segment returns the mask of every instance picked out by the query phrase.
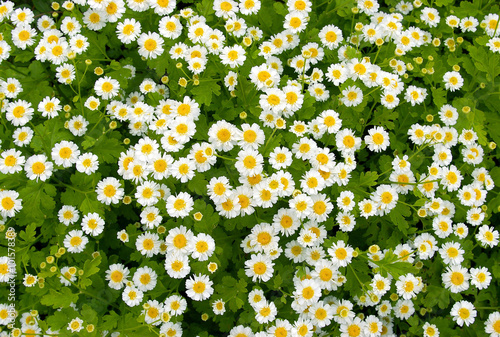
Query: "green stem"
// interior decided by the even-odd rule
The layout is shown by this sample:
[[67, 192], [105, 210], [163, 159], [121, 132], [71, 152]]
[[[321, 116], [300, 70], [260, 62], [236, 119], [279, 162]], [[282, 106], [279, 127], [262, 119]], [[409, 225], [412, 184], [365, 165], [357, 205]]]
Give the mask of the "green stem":
[[266, 150], [268, 145], [269, 145], [270, 140], [272, 139], [277, 129], [276, 127], [275, 127], [271, 135], [268, 139], [266, 143], [263, 151], [261, 152], [264, 153], [265, 153]]
[[11, 65], [11, 64], [7, 62], [3, 62], [2, 66], [3, 65], [6, 66], [10, 69], [22, 75], [27, 77], [29, 75], [27, 74], [26, 74], [20, 71], [16, 68]]
[[236, 161], [236, 159], [231, 158], [223, 156], [216, 154], [215, 155], [215, 156], [220, 158], [223, 159], [227, 160]]
[[107, 114], [103, 111], [100, 118], [99, 119], [96, 123], [92, 128], [93, 129], [89, 129], [91, 130], [87, 132], [87, 133], [89, 136], [91, 132], [98, 126], [101, 121], [106, 115]]
[[113, 307], [118, 310], [120, 310], [120, 309], [116, 304], [108, 302], [99, 297], [80, 288], [80, 286], [69, 279], [58, 270], [58, 275], [56, 276], [61, 277], [61, 276], [65, 279], [78, 289], [80, 292], [81, 293], [96, 299], [103, 303], [107, 305], [111, 305]]
[[246, 96], [245, 89], [243, 85], [243, 83], [240, 78], [240, 74], [238, 74], [238, 84], [240, 85], [243, 99], [245, 106], [247, 109], [248, 110], [250, 109]]
[[[76, 63], [74, 59], [73, 58], [72, 62], [75, 68], [76, 77], [77, 79], [78, 89], [78, 93], [80, 104], [81, 112], [83, 117], [85, 117], [83, 101], [83, 99], [81, 95], [81, 86], [80, 84], [83, 79], [84, 74], [80, 80], [80, 78]], [[87, 70], [88, 66], [86, 66], [86, 68], [85, 73]]]
[[348, 266], [351, 270], [352, 272], [355, 276], [357, 280], [361, 286], [361, 288], [362, 288], [364, 292], [365, 290], [365, 286], [360, 280], [354, 269], [354, 267], [353, 269], [350, 263]]
[[92, 190], [90, 191], [83, 191], [65, 183], [64, 183], [54, 176], [51, 177], [56, 180], [59, 184], [63, 186], [71, 189], [78, 192], [86, 195], [87, 194], [93, 192]]
[[378, 50], [372, 63], [375, 64], [376, 61], [378, 56], [381, 49], [381, 46], [378, 46]]

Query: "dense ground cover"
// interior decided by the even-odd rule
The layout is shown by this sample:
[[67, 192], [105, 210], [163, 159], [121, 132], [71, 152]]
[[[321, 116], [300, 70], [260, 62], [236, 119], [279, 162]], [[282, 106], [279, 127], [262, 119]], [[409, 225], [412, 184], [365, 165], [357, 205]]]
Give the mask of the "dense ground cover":
[[500, 336], [498, 223], [500, 171], [496, 144], [500, 142], [500, 53], [499, 6], [493, 0], [457, 1], [447, 0], [406, 2], [291, 0], [284, 2], [265, 0], [174, 1], [170, 0], [93, 0], [13, 2], [0, 0], [0, 216], [0, 336], [283, 336]]

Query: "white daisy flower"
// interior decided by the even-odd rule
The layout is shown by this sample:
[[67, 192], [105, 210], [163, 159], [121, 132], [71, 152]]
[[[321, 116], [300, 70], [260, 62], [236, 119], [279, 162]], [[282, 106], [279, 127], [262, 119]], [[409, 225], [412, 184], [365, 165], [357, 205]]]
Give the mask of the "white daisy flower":
[[84, 216], [82, 220], [82, 228], [85, 233], [89, 235], [96, 236], [102, 233], [104, 229], [104, 219], [101, 218], [98, 214], [94, 212], [95, 213], [89, 213]]
[[214, 291], [212, 287], [213, 283], [207, 275], [197, 274], [199, 275], [194, 275], [186, 281], [186, 294], [192, 299], [196, 301], [200, 301], [208, 299], [212, 295]]
[[106, 278], [109, 282], [109, 284], [108, 284], [110, 288], [118, 290], [122, 288], [127, 282], [127, 278], [129, 274], [129, 269], [122, 264], [112, 264], [106, 272]]
[[56, 165], [60, 165], [66, 168], [71, 166], [75, 164], [80, 154], [80, 151], [75, 143], [67, 141], [62, 141], [55, 144], [52, 150], [51, 155]]
[[64, 205], [59, 211], [58, 213], [58, 217], [59, 221], [67, 226], [71, 224], [76, 223], [79, 219], [79, 211], [73, 206], [68, 205]]
[[193, 208], [194, 203], [192, 198], [187, 192], [182, 192], [175, 196], [169, 196], [167, 200], [166, 206], [168, 214], [172, 217], [179, 217], [183, 218], [189, 215], [189, 214]]
[[143, 298], [143, 292], [134, 287], [126, 286], [122, 294], [122, 299], [128, 306], [133, 307], [138, 305], [142, 302]]
[[24, 166], [25, 171], [27, 176], [30, 180], [39, 180], [44, 181], [51, 177], [53, 168], [53, 163], [49, 161], [47, 157], [43, 155], [34, 155], [28, 158]]
[[155, 271], [151, 268], [147, 266], [137, 268], [132, 279], [134, 283], [138, 290], [145, 292], [154, 289], [157, 283], [157, 275]]
[[76, 169], [80, 172], [89, 175], [95, 172], [99, 167], [99, 163], [98, 158], [95, 154], [89, 152], [87, 153], [81, 154], [78, 158], [76, 162]]
[[83, 231], [81, 230], [71, 230], [65, 237], [63, 243], [68, 252], [73, 253], [78, 253], [82, 252], [85, 248], [85, 247], [88, 242], [89, 241], [87, 237], [83, 235]]
[[257, 253], [259, 254], [252, 254], [250, 260], [245, 261], [245, 272], [247, 276], [252, 278], [253, 282], [259, 281], [266, 282], [271, 279], [274, 271], [274, 264], [270, 258], [265, 254]]
[[464, 322], [467, 327], [474, 322], [477, 312], [474, 307], [472, 303], [462, 300], [463, 301], [456, 302], [451, 309], [450, 314], [455, 322], [456, 321], [459, 326], [463, 326]]
[[100, 78], [95, 82], [94, 89], [97, 95], [106, 100], [107, 100], [114, 97], [118, 95], [118, 90], [120, 89], [119, 82], [116, 80], [108, 76], [103, 76], [105, 77]]

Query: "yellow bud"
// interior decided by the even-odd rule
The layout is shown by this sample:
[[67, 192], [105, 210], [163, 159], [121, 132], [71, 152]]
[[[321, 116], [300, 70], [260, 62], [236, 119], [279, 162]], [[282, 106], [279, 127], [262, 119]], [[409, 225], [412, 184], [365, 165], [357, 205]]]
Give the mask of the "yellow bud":
[[104, 72], [104, 71], [101, 67], [97, 67], [94, 69], [94, 73], [99, 76], [103, 74]]
[[203, 217], [203, 214], [200, 212], [196, 212], [193, 216], [196, 221], [201, 221]]

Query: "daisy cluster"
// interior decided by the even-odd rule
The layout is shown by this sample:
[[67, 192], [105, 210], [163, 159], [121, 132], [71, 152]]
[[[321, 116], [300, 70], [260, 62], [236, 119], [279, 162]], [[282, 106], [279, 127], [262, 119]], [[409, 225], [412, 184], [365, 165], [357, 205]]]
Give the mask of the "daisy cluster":
[[[491, 336], [500, 336], [498, 300], [485, 309], [486, 297], [495, 294], [494, 265], [484, 255], [497, 253], [499, 237], [488, 202], [495, 187], [492, 156], [496, 144], [488, 138], [470, 98], [462, 92], [470, 89], [472, 61], [464, 62], [465, 73], [453, 53], [477, 37], [485, 56], [500, 54], [499, 15], [491, 14], [459, 17], [443, 8], [424, 7], [421, 1], [400, 2], [392, 8], [373, 0], [358, 0], [342, 8], [308, 0], [289, 0], [283, 3], [255, 0], [204, 0], [191, 9], [172, 0], [76, 0], [52, 3], [52, 16], [3, 0], [0, 4], [0, 64], [10, 70], [0, 70], [0, 98], [2, 142], [0, 157], [1, 187], [10, 186], [9, 179], [21, 181], [21, 188], [0, 190], [1, 231], [21, 218], [33, 203], [53, 213], [57, 226], [50, 238], [44, 221], [30, 230], [41, 234], [27, 246], [27, 251], [43, 235], [42, 261], [22, 259], [22, 267], [6, 255], [0, 257], [0, 282], [9, 282], [21, 270], [23, 292], [42, 298], [43, 305], [64, 307], [65, 323], [53, 325], [61, 315], [41, 305], [12, 316], [7, 303], [0, 303], [0, 325], [7, 326], [12, 336], [99, 332], [116, 337], [129, 330], [140, 335], [174, 336], [219, 333], [233, 337], [296, 336], [393, 336], [410, 331], [428, 337], [455, 333], [454, 326], [479, 328]], [[29, 79], [16, 77], [17, 52], [41, 64], [55, 91], [32, 104]], [[140, 324], [118, 326], [88, 314], [89, 307], [79, 295], [90, 297]], [[206, 104], [206, 94], [196, 90], [213, 80], [214, 104], [237, 112], [227, 119]], [[117, 60], [109, 58], [99, 36], [112, 38], [128, 56]], [[98, 140], [119, 141], [110, 134], [121, 136], [117, 152], [109, 156]], [[434, 65], [434, 55], [423, 56], [422, 51], [440, 48], [451, 57]], [[62, 121], [63, 133], [44, 134], [50, 121]], [[58, 295], [71, 294], [74, 301], [53, 300], [46, 287]], [[37, 203], [30, 194], [32, 187], [50, 200]], [[87, 191], [71, 184], [78, 179], [89, 182]], [[213, 320], [214, 327], [199, 326], [199, 312], [202, 321]], [[326, 7], [326, 22], [314, 22]], [[279, 23], [266, 21], [270, 8]], [[67, 200], [68, 189], [83, 197]], [[100, 241], [106, 241], [110, 251], [99, 250]], [[329, 19], [338, 14], [344, 25]], [[167, 64], [166, 71], [148, 68]], [[51, 192], [52, 184], [65, 193]], [[95, 59], [95, 48], [105, 59]]]

